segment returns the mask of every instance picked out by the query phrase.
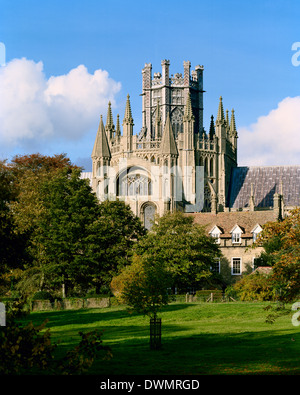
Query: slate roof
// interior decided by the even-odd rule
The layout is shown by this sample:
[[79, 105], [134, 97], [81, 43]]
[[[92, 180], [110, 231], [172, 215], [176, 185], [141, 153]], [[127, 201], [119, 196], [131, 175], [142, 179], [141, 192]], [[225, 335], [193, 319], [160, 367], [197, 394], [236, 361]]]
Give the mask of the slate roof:
[[237, 167], [232, 170], [228, 199], [228, 206], [231, 208], [238, 208], [249, 207], [249, 202], [251, 191], [251, 184], [253, 184], [254, 200], [255, 206], [261, 208], [272, 207], [274, 193], [281, 193], [281, 182], [284, 202], [285, 206], [299, 206], [300, 202], [300, 166], [261, 166], [259, 167]]

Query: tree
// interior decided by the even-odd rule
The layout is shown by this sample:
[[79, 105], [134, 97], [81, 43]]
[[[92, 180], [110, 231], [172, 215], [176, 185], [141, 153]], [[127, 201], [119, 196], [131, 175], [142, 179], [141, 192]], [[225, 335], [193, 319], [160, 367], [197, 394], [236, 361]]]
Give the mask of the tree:
[[14, 272], [21, 266], [23, 261], [25, 258], [24, 252], [25, 248], [25, 240], [23, 236], [16, 233], [16, 228], [12, 210], [11, 211], [11, 206], [16, 199], [17, 194], [14, 182], [15, 182], [15, 177], [11, 172], [5, 161], [0, 161], [0, 186], [1, 184], [0, 193], [0, 266], [1, 270], [0, 283], [2, 293], [6, 293], [11, 286]]
[[292, 301], [300, 292], [300, 209], [298, 208], [291, 211], [290, 214], [281, 221], [275, 222], [270, 222], [265, 225], [261, 234], [257, 241], [256, 245], [263, 246], [272, 265], [272, 273], [270, 279], [277, 290], [278, 299], [283, 302]]
[[173, 285], [181, 289], [194, 288], [200, 287], [202, 283], [213, 277], [211, 270], [212, 264], [216, 258], [220, 256], [220, 252], [219, 248], [211, 237], [206, 236], [205, 231], [203, 227], [193, 222], [193, 217], [179, 212], [169, 213], [158, 219], [147, 236], [141, 239], [136, 248], [137, 254], [142, 256], [150, 260], [155, 258], [161, 262], [165, 262], [172, 277], [173, 281]]
[[193, 222], [193, 217], [185, 216], [182, 212], [166, 213], [163, 217], [158, 218], [151, 231], [139, 240], [134, 249], [133, 263], [122, 270], [120, 274], [113, 279], [111, 285], [112, 290], [119, 300], [127, 305], [136, 312], [150, 316], [150, 324], [155, 328], [154, 333], [159, 334], [157, 342], [156, 336], [150, 339], [150, 348], [159, 348], [160, 342], [161, 323], [157, 321], [157, 313], [163, 306], [168, 304], [172, 299], [170, 292], [171, 287], [175, 285], [185, 287], [196, 286], [203, 280], [212, 276], [210, 269], [213, 259], [219, 255], [219, 250], [213, 239], [206, 236], [203, 228]]
[[169, 270], [167, 269], [166, 262], [158, 260], [155, 256], [153, 260], [148, 256], [139, 256], [135, 254], [131, 265], [124, 267], [120, 274], [112, 279], [111, 288], [113, 292], [120, 302], [128, 305], [130, 309], [144, 315], [148, 315], [149, 317], [156, 318], [158, 312], [162, 306], [166, 305], [170, 302], [171, 298], [169, 290], [172, 284], [172, 281]]
[[[44, 181], [41, 187], [41, 199], [43, 210], [36, 223], [38, 229], [35, 236], [32, 241], [32, 245], [39, 245], [43, 255], [37, 254], [38, 258], [42, 264], [41, 269], [45, 277], [51, 280], [52, 284], [56, 284], [67, 283], [72, 290], [76, 285], [81, 289], [86, 289], [90, 286], [92, 273], [92, 268], [96, 263], [100, 256], [95, 249], [91, 254], [90, 244], [92, 241], [92, 237], [99, 214], [99, 208], [97, 198], [91, 191], [91, 189], [86, 180], [80, 179], [80, 169], [74, 169], [70, 170], [67, 168], [59, 171], [55, 176], [48, 180]], [[100, 250], [102, 246], [98, 246], [98, 251]]]
[[133, 246], [141, 237], [145, 235], [145, 230], [139, 218], [135, 216], [130, 208], [130, 206], [121, 201], [115, 201], [104, 201], [99, 206], [99, 217], [93, 225], [94, 229], [93, 236], [91, 236], [89, 248], [90, 253], [96, 253], [99, 249], [99, 245], [103, 246], [102, 251], [94, 271], [93, 280], [96, 286], [97, 294], [101, 286], [109, 288], [112, 279], [122, 268], [131, 263], [132, 251]]

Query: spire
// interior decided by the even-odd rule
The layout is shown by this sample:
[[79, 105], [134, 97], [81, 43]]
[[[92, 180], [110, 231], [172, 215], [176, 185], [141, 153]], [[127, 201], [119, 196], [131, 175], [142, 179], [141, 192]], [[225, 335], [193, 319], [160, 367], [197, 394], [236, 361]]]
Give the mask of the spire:
[[193, 114], [191, 102], [190, 92], [188, 90], [188, 93], [185, 107], [183, 121], [187, 121], [194, 120], [195, 118]]
[[226, 111], [226, 128], [229, 132], [230, 125], [229, 120], [229, 112], [227, 108]]
[[119, 118], [119, 114], [117, 114], [117, 118], [116, 129], [116, 138], [119, 138], [121, 135], [120, 122]]
[[172, 127], [169, 114], [168, 113], [163, 134], [160, 147], [161, 154], [173, 155], [178, 156], [178, 154], [177, 145], [174, 137], [174, 133]]
[[224, 123], [225, 119], [224, 118], [224, 112], [222, 100], [222, 96], [220, 96], [220, 100], [219, 104], [217, 117], [216, 122], [219, 123]]
[[129, 94], [128, 93], [127, 98], [125, 111], [125, 115], [123, 120], [123, 124], [126, 123], [132, 124], [133, 126], [133, 120], [131, 111], [130, 98]]
[[108, 107], [106, 123], [105, 128], [107, 130], [113, 130], [114, 128], [112, 112], [111, 107], [111, 103], [109, 100], [108, 105]]
[[107, 138], [103, 122], [102, 115], [101, 115], [98, 129], [93, 149], [92, 154], [92, 159], [93, 157], [100, 158], [106, 158], [110, 159], [111, 155]]
[[232, 109], [232, 112], [230, 126], [230, 131], [232, 135], [237, 135], [236, 125], [235, 120], [234, 109]]
[[209, 136], [210, 140], [214, 140], [213, 139], [215, 135], [215, 132], [214, 119], [213, 115], [211, 115], [211, 119], [209, 132]]

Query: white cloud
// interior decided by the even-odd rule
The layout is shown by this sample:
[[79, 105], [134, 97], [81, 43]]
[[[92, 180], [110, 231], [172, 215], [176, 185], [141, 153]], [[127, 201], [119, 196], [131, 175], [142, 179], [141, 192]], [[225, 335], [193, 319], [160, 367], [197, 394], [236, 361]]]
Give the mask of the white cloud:
[[0, 69], [0, 145], [13, 149], [17, 147], [29, 147], [38, 148], [49, 141], [60, 140], [77, 140], [86, 134], [98, 121], [101, 113], [106, 113], [109, 99], [115, 105], [115, 95], [121, 90], [121, 84], [110, 78], [108, 72], [100, 69], [90, 74], [85, 66], [81, 65], [71, 70], [66, 75], [52, 76], [47, 80], [43, 71], [43, 63], [29, 60], [24, 58], [12, 60]]
[[238, 130], [239, 139], [238, 144], [238, 163], [240, 166], [245, 165], [257, 166], [262, 165], [285, 165], [300, 164], [300, 96], [292, 97], [288, 97], [281, 101], [276, 109], [271, 110], [268, 115], [259, 117], [257, 122], [247, 127], [243, 127]]

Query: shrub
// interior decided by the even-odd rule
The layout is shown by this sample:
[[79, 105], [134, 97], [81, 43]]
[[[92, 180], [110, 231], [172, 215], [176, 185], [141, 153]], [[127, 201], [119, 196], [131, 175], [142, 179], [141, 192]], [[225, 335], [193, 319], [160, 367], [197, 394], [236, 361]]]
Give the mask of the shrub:
[[39, 291], [35, 293], [32, 299], [33, 300], [50, 300], [52, 303], [54, 300], [54, 299], [50, 293], [46, 291]]
[[16, 321], [24, 314], [23, 303], [17, 302], [12, 307], [11, 305], [6, 318], [6, 326], [0, 328], [0, 375], [23, 374], [39, 374], [42, 370], [54, 374], [60, 372], [63, 374], [79, 374], [88, 370], [99, 355], [100, 350], [105, 351], [104, 358], [112, 358], [111, 349], [102, 345], [102, 333], [97, 330], [87, 333], [79, 333], [82, 339], [78, 346], [72, 350], [67, 352], [65, 356], [59, 360], [55, 360], [53, 352], [58, 345], [52, 344], [49, 329], [41, 333], [46, 326], [47, 320], [41, 325], [35, 327], [31, 322], [24, 326]]
[[271, 283], [269, 276], [261, 273], [257, 273], [253, 274], [247, 275], [237, 282], [226, 291], [226, 296], [233, 296], [234, 295], [238, 298], [243, 301], [251, 301], [255, 300], [260, 301], [269, 301], [275, 299], [275, 290]]

